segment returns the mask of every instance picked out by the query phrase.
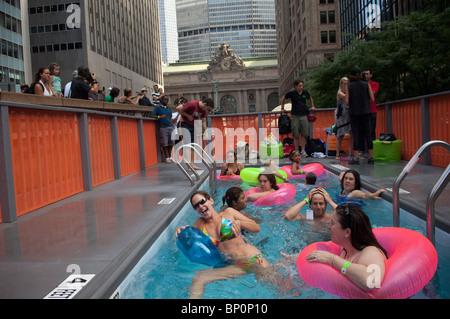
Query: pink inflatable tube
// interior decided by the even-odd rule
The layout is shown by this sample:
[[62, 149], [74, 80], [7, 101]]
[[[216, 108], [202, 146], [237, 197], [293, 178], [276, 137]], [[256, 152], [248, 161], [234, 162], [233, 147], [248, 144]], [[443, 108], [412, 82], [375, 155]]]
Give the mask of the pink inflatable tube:
[[296, 175], [292, 175], [291, 170], [291, 166], [284, 166], [279, 169], [284, 170], [282, 171], [286, 172], [287, 176], [288, 179], [301, 178], [305, 178], [305, 175], [310, 172], [315, 173], [317, 177], [318, 176], [322, 175], [324, 171], [324, 168], [322, 164], [317, 163], [313, 163], [311, 164], [307, 164], [302, 167], [303, 170], [305, 174]]
[[[277, 184], [279, 188], [278, 190], [262, 197], [252, 203], [256, 206], [264, 206], [281, 205], [286, 203], [292, 200], [295, 196], [296, 192], [296, 188], [292, 184], [286, 183]], [[260, 192], [259, 188], [252, 188], [245, 193], [245, 197], [251, 194]]]
[[322, 289], [332, 294], [347, 299], [402, 299], [410, 297], [419, 292], [433, 277], [437, 268], [438, 258], [435, 248], [427, 238], [420, 234], [410, 229], [386, 227], [373, 230], [378, 241], [388, 253], [389, 257], [385, 263], [385, 275], [380, 287], [372, 291], [366, 291], [356, 286], [350, 279], [328, 264], [310, 262], [305, 259], [307, 255], [316, 250], [325, 250], [337, 255], [340, 255], [340, 247], [331, 242], [320, 242], [312, 244], [303, 249], [298, 258], [297, 265], [300, 275], [308, 285]]
[[220, 180], [241, 180], [241, 176], [239, 175], [220, 175], [220, 173], [217, 174], [217, 179]]

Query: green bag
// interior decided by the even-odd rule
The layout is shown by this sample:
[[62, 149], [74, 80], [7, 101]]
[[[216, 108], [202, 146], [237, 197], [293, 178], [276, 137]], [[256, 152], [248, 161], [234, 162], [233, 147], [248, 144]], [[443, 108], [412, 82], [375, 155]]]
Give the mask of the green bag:
[[402, 144], [401, 140], [390, 141], [386, 141], [374, 140], [373, 143], [373, 158], [378, 161], [401, 161]]
[[280, 142], [279, 144], [275, 145], [267, 145], [267, 144], [263, 142], [264, 143], [260, 143], [260, 158], [283, 158], [284, 156], [283, 144]]

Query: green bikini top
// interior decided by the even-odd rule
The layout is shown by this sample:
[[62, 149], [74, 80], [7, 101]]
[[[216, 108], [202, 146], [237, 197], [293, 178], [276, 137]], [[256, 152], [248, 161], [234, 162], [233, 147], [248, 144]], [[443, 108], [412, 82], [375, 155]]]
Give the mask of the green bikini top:
[[213, 242], [215, 246], [219, 246], [220, 243], [234, 238], [237, 237], [233, 235], [231, 227], [232, 223], [231, 221], [222, 217], [222, 219], [220, 231], [220, 236], [221, 234], [220, 240], [218, 240], [214, 238], [209, 235], [206, 229], [206, 222], [203, 226], [203, 233]]

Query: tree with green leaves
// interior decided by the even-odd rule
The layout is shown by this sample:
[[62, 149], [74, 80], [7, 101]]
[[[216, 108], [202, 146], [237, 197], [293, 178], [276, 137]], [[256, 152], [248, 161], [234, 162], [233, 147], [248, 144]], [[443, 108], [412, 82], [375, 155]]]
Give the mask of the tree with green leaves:
[[374, 80], [380, 84], [380, 91], [377, 98], [378, 103], [450, 90], [450, 8], [438, 12], [434, 11], [414, 12], [407, 16], [400, 16], [394, 21], [384, 23], [381, 31], [370, 31], [368, 39], [354, 39], [350, 48], [335, 55], [333, 61], [325, 61], [316, 68], [308, 71], [306, 77], [311, 89], [314, 93], [316, 106], [328, 108], [336, 106], [336, 95], [341, 77], [348, 76], [350, 71], [354, 66], [358, 66], [362, 69], [369, 68], [374, 75]]

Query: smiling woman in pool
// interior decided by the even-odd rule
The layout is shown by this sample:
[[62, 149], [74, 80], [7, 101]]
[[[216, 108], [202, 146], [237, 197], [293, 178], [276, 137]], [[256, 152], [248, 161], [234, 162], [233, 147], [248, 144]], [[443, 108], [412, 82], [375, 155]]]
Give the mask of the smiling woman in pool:
[[[244, 275], [248, 272], [257, 272], [259, 268], [264, 268], [270, 265], [261, 252], [254, 246], [244, 241], [244, 239], [241, 235], [241, 228], [253, 233], [260, 231], [260, 226], [255, 222], [234, 209], [230, 208], [219, 214], [214, 208], [214, 201], [208, 193], [203, 191], [197, 191], [191, 198], [191, 203], [193, 207], [201, 217], [194, 222], [193, 227], [197, 228], [210, 238], [213, 243], [218, 247], [219, 251], [227, 256], [232, 265], [221, 268], [206, 269], [198, 273], [193, 280], [190, 292], [190, 298], [199, 298], [203, 294], [206, 284], [218, 280], [226, 278], [232, 278]], [[186, 226], [177, 228], [175, 236], [177, 236]]]
[[341, 173], [339, 177], [340, 182], [341, 186], [341, 192], [340, 196], [343, 198], [353, 198], [376, 199], [381, 199], [380, 194], [386, 191], [384, 189], [380, 189], [373, 193], [361, 191], [361, 183], [360, 176], [358, 172], [354, 170], [348, 170]]
[[259, 184], [258, 187], [260, 191], [247, 196], [247, 201], [252, 202], [253, 202], [264, 196], [272, 193], [279, 189], [278, 185], [276, 183], [276, 179], [274, 174], [267, 174], [261, 173], [258, 177]]

